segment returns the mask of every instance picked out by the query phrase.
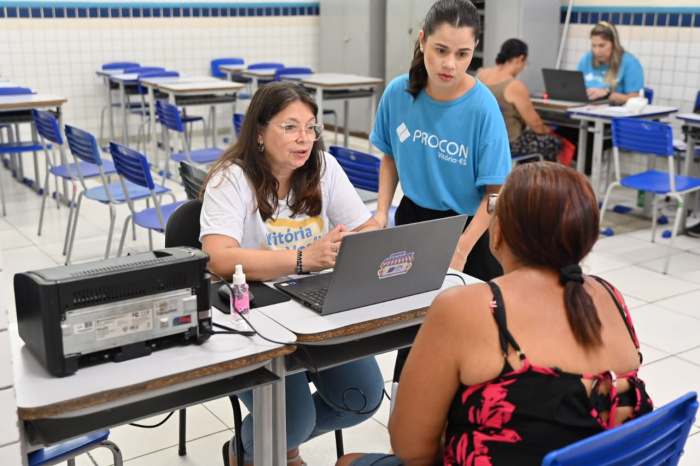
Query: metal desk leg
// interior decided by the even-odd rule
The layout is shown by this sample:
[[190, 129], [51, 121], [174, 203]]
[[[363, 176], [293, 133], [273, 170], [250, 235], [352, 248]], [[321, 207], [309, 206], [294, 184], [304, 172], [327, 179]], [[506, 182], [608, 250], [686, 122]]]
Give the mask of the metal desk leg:
[[155, 105], [154, 88], [148, 85], [149, 120], [150, 153], [148, 159], [150, 160], [154, 167], [159, 167], [159, 157], [157, 145], [155, 114]]
[[594, 126], [594, 141], [592, 158], [591, 181], [594, 192], [598, 198], [601, 175], [602, 162], [603, 140], [603, 136], [604, 124], [602, 120], [596, 120]]
[[[684, 165], [682, 175], [686, 176], [690, 176], [691, 167], [694, 160], [696, 142], [691, 133], [688, 137], [686, 152], [686, 156]], [[682, 210], [678, 234], [685, 234], [687, 229], [686, 225], [690, 194], [683, 195], [684, 208]], [[696, 192], [691, 195], [696, 196]]]
[[113, 99], [111, 87], [111, 80], [108, 78], [106, 78], [107, 91], [108, 97], [109, 111], [110, 141], [115, 141], [114, 131], [114, 127], [113, 104]]
[[268, 466], [286, 464], [286, 420], [284, 396], [285, 382], [284, 358], [276, 358], [269, 363], [270, 370], [280, 377], [280, 381], [253, 390], [253, 410], [255, 414], [254, 431], [254, 461], [255, 465]]
[[123, 145], [128, 146], [128, 139], [129, 141], [128, 131], [127, 116], [126, 91], [124, 82], [120, 82], [119, 85], [121, 105], [122, 121], [122, 141]]
[[349, 100], [347, 99], [343, 101], [344, 129], [344, 147], [349, 147]]
[[579, 125], [578, 145], [577, 156], [577, 164], [576, 162], [577, 171], [584, 174], [586, 162], [587, 156], [587, 145], [588, 125], [588, 121], [584, 120], [580, 120]]

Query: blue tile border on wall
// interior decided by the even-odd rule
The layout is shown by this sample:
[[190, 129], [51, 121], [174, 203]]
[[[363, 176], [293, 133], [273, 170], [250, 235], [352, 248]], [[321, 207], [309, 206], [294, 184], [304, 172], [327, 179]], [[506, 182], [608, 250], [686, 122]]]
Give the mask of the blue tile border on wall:
[[178, 3], [158, 2], [69, 2], [43, 1], [0, 1], [0, 18], [48, 18], [70, 19], [79, 18], [135, 18], [204, 17], [262, 17], [285, 16], [319, 16], [319, 2], [223, 2], [218, 3], [206, 2], [182, 2]]
[[[700, 27], [700, 7], [591, 7], [573, 7], [571, 11], [570, 24], [596, 24], [601, 21], [606, 21], [618, 25], [673, 27]], [[567, 7], [562, 5], [560, 20], [562, 24], [566, 21]]]

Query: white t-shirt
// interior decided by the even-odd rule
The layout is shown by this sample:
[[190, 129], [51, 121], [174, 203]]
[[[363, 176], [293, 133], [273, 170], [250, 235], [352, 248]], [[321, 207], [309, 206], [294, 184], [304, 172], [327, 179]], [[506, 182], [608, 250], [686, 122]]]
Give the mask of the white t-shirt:
[[279, 205], [272, 218], [264, 222], [258, 212], [254, 191], [240, 166], [234, 164], [218, 173], [210, 179], [205, 192], [200, 222], [200, 242], [204, 236], [212, 234], [224, 235], [237, 240], [241, 247], [252, 249], [279, 250], [305, 248], [332, 229], [334, 225], [343, 224], [350, 232], [370, 219], [371, 215], [357, 193], [341, 167], [332, 155], [324, 152], [325, 162], [325, 171], [321, 176], [322, 207], [320, 215], [312, 217], [302, 213], [292, 218], [292, 213], [288, 206], [288, 200], [293, 194], [279, 201]]

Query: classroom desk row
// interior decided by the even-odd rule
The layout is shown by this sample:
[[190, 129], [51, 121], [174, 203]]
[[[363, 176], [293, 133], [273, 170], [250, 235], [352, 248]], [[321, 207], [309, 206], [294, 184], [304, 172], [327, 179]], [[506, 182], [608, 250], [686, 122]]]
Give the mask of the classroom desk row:
[[[349, 140], [349, 100], [361, 98], [370, 98], [370, 104], [369, 125], [368, 134], [371, 132], [377, 106], [377, 92], [384, 83], [383, 79], [344, 73], [311, 73], [313, 74], [285, 75], [281, 78], [284, 81], [300, 83], [312, 92], [316, 100], [319, 118], [323, 115], [325, 102], [333, 100], [342, 100], [344, 104], [344, 136], [343, 145], [348, 148]], [[221, 65], [220, 70], [225, 72], [229, 81], [235, 73], [252, 80], [252, 92], [257, 91], [259, 80], [274, 80], [276, 69], [246, 69], [245, 65]], [[372, 153], [373, 145], [369, 143], [367, 152]]]
[[[602, 164], [603, 142], [605, 125], [609, 125], [613, 118], [637, 118], [653, 120], [658, 120], [677, 112], [678, 108], [666, 106], [648, 105], [639, 113], [631, 113], [623, 107], [604, 105], [582, 105], [576, 102], [538, 99], [532, 99], [533, 104], [541, 115], [546, 123], [555, 124], [567, 124], [567, 120], [573, 121], [573, 126], [580, 128], [577, 149], [577, 169], [582, 173], [586, 164], [587, 152], [587, 134], [589, 130], [589, 123], [593, 126], [592, 130], [594, 135], [593, 142], [591, 173], [591, 183], [597, 195], [602, 194], [597, 192], [600, 185]], [[684, 174], [688, 174], [689, 162], [687, 158]], [[685, 115], [686, 121], [689, 116]]]
[[[203, 344], [164, 349], [144, 357], [119, 363], [108, 362], [80, 369], [72, 376], [57, 378], [50, 376], [22, 343], [15, 324], [10, 326], [15, 387], [21, 428], [23, 457], [32, 450], [93, 432], [179, 409], [250, 389], [254, 389], [255, 431], [255, 465], [277, 465], [286, 463], [286, 451], [284, 378], [286, 374], [304, 370], [318, 370], [411, 345], [429, 305], [440, 291], [462, 283], [458, 277], [447, 276], [441, 289], [322, 317], [294, 300], [250, 310], [251, 324], [263, 335], [280, 343], [273, 343], [256, 336], [214, 335]], [[213, 321], [225, 324], [229, 317], [212, 309]], [[299, 343], [307, 344], [308, 351], [294, 351]], [[478, 282], [474, 278], [460, 274], [468, 284]]]

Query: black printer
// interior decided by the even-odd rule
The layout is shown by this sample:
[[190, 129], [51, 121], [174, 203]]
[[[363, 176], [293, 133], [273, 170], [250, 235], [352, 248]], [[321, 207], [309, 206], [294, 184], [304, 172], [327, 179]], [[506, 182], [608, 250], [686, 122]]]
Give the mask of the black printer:
[[65, 376], [74, 373], [81, 367], [107, 360], [122, 361], [150, 354], [155, 349], [193, 342], [199, 345], [208, 339], [211, 331], [210, 276], [206, 269], [209, 256], [198, 248], [176, 247], [82, 264], [62, 266], [17, 274], [13, 277], [19, 334], [29, 349], [52, 375]]

